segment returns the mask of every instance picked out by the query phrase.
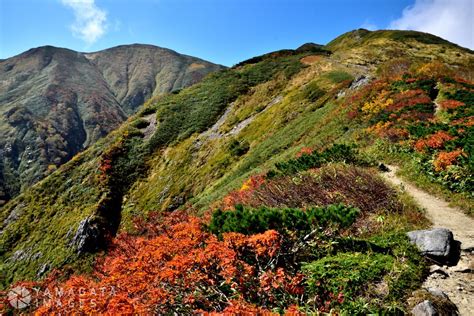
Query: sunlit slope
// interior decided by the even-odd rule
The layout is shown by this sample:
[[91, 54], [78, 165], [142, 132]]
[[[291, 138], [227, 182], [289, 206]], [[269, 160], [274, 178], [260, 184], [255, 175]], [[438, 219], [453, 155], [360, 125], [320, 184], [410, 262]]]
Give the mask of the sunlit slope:
[[[93, 254], [106, 246], [108, 239], [121, 228], [136, 234], [134, 220], [146, 218], [149, 211], [170, 211], [187, 206], [199, 211], [217, 203], [229, 192], [239, 187], [252, 174], [265, 173], [277, 163], [292, 158], [304, 147], [325, 148], [334, 143], [356, 143], [367, 157], [374, 162], [389, 155], [374, 149], [390, 144], [407, 152], [407, 159], [420, 156], [435, 160], [441, 152], [452, 152], [470, 143], [472, 96], [473, 55], [470, 51], [451, 44], [427, 42], [416, 37], [405, 40], [402, 32], [391, 33], [399, 36], [363, 32], [366, 34], [380, 34], [357, 45], [339, 40], [323, 48], [316, 45], [307, 45], [298, 50], [287, 50], [265, 55], [242, 63], [233, 68], [209, 75], [204, 81], [192, 87], [148, 101], [141, 112], [131, 118], [116, 131], [7, 204], [2, 211], [1, 255], [6, 284], [19, 279], [38, 277], [50, 269], [68, 264], [85, 269], [91, 265]], [[407, 119], [413, 109], [404, 109], [396, 128], [405, 128], [409, 132], [399, 139], [377, 135], [372, 127], [392, 119], [389, 112], [398, 113], [402, 108], [391, 108], [385, 102], [390, 98], [396, 105], [399, 95], [412, 90], [420, 90], [406, 97], [413, 103], [429, 114], [414, 121]], [[450, 137], [463, 142], [419, 152], [413, 147], [415, 143], [451, 126], [459, 119], [464, 120], [464, 131]], [[434, 105], [444, 100], [458, 100], [457, 110], [446, 108], [442, 118]], [[426, 126], [438, 119], [444, 124], [416, 134], [403, 124]], [[465, 149], [458, 160], [450, 161], [461, 168], [470, 168], [471, 152]], [[452, 188], [442, 183], [445, 187], [465, 197], [466, 188]], [[450, 70], [447, 82], [440, 70]], [[379, 111], [370, 112], [371, 101]]]

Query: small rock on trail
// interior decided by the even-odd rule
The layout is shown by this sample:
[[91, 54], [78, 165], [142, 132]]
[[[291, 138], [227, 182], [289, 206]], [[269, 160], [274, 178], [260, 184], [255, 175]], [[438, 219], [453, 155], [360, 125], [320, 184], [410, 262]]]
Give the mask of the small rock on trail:
[[390, 182], [410, 194], [421, 207], [425, 209], [427, 218], [431, 220], [434, 228], [446, 228], [452, 231], [455, 240], [460, 242], [460, 258], [456, 265], [448, 267], [443, 267], [443, 271], [447, 272], [447, 276], [441, 273], [433, 273], [424, 281], [423, 288], [436, 288], [441, 290], [447, 294], [453, 303], [457, 306], [460, 315], [474, 315], [474, 219], [466, 215], [460, 210], [449, 206], [447, 202], [420, 189], [403, 180], [396, 175], [397, 167], [393, 166], [387, 166], [391, 171], [382, 173], [383, 177]]
[[438, 263], [456, 264], [459, 260], [459, 243], [453, 239], [453, 234], [450, 230], [443, 228], [435, 228], [428, 230], [422, 230], [412, 231], [406, 234], [412, 243], [416, 245], [422, 254]]

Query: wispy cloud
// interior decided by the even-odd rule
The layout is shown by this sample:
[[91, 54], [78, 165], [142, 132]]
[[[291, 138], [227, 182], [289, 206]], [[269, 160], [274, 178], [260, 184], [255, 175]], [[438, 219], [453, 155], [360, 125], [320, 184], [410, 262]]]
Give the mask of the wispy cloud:
[[71, 26], [72, 34], [86, 42], [86, 44], [91, 45], [97, 41], [101, 37], [105, 34], [107, 26], [107, 12], [97, 7], [94, 0], [60, 0], [64, 5], [73, 9], [75, 17], [75, 21]]
[[416, 0], [414, 4], [405, 8], [400, 18], [391, 22], [388, 28], [397, 29], [422, 31], [437, 35], [462, 46], [474, 49], [474, 19], [473, 15], [474, 7], [474, 1], [470, 0]]
[[377, 30], [378, 28], [378, 27], [374, 22], [373, 24], [370, 20], [366, 19], [362, 25], [360, 27], [364, 29], [371, 30], [369, 31]]

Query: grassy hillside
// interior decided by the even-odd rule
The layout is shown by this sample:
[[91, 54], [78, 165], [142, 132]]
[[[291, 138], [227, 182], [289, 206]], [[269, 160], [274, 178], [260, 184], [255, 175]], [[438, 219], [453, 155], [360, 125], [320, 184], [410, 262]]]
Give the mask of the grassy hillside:
[[[85, 253], [103, 247], [108, 237], [116, 233], [121, 216], [122, 198], [132, 184], [140, 177], [145, 175], [149, 165], [148, 159], [161, 156], [160, 151], [168, 145], [188, 138], [191, 134], [203, 131], [211, 125], [224, 110], [225, 106], [257, 84], [270, 79], [277, 74], [288, 78], [302, 67], [297, 58], [290, 58], [278, 62], [270, 60], [238, 71], [225, 70], [209, 77], [201, 83], [175, 94], [161, 97], [157, 103], [149, 105], [137, 116], [130, 119], [119, 129], [70, 161], [53, 174], [10, 202], [2, 211], [3, 225], [1, 239], [1, 245], [3, 268], [8, 272], [4, 281], [8, 283], [20, 276], [36, 277], [39, 271], [74, 262]], [[157, 127], [152, 137], [145, 139], [142, 131], [146, 122], [140, 116], [149, 116], [157, 110]], [[87, 224], [81, 244], [74, 245], [75, 240], [81, 239], [77, 232], [81, 222]]]
[[[402, 173], [440, 193], [472, 212], [473, 191], [473, 53], [423, 33], [355, 31], [337, 39], [324, 48], [315, 45], [263, 55], [209, 76], [197, 85], [147, 102], [141, 112], [131, 118], [119, 129], [7, 204], [2, 210], [1, 256], [5, 275], [4, 286], [21, 279], [41, 278], [49, 270], [70, 265], [75, 272], [88, 271], [97, 253], [107, 255], [96, 268], [97, 278], [71, 279], [65, 284], [73, 288], [81, 282], [109, 284], [119, 275], [124, 275], [122, 291], [130, 294], [123, 303], [134, 311], [168, 312], [258, 310], [282, 311], [299, 306], [307, 311], [327, 311], [332, 308], [364, 312], [404, 309], [403, 300], [418, 285], [425, 265], [404, 238], [403, 232], [427, 225], [422, 215], [407, 197], [398, 194], [379, 179], [375, 166], [379, 161], [401, 162]], [[266, 276], [294, 287], [276, 286], [269, 292], [264, 283], [252, 284]], [[156, 281], [161, 294], [148, 292], [131, 285]], [[244, 267], [249, 268], [248, 279], [238, 280], [235, 271]], [[193, 252], [200, 261], [185, 261], [178, 267], [173, 264], [188, 257]], [[218, 248], [236, 260], [229, 262], [216, 255]], [[109, 310], [118, 307], [104, 300], [98, 309]], [[172, 274], [163, 275], [152, 266], [169, 268]], [[335, 280], [351, 280], [346, 287], [339, 288]], [[207, 271], [204, 275], [186, 275], [185, 271], [198, 271]], [[185, 285], [175, 283], [182, 278], [190, 282]], [[166, 305], [170, 298], [177, 299], [176, 304]], [[297, 248], [289, 257], [280, 255]], [[360, 284], [359, 279], [370, 280], [369, 284]], [[263, 252], [271, 256], [258, 259]], [[142, 268], [147, 274], [134, 273]], [[215, 263], [212, 256], [224, 260]], [[112, 240], [117, 231], [123, 234]]]
[[120, 126], [129, 116], [135, 113], [145, 100], [153, 96], [178, 90], [198, 82], [207, 74], [225, 68], [197, 58], [179, 54], [173, 51], [155, 46], [134, 44], [120, 46], [98, 52], [85, 54], [66, 49], [49, 46], [35, 48], [16, 56], [0, 61], [0, 79], [3, 83], [0, 87], [0, 153], [0, 207], [22, 191], [50, 174], [75, 155]]

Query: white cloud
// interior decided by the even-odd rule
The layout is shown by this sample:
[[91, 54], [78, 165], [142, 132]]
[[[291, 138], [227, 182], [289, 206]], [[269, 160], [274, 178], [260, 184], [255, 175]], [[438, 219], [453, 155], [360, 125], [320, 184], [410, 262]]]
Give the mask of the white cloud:
[[474, 7], [474, 0], [416, 0], [414, 5], [406, 7], [403, 11], [402, 15], [399, 19], [392, 21], [389, 27], [390, 29], [414, 30], [431, 33], [470, 49], [474, 49], [474, 19], [473, 15]]
[[73, 35], [85, 41], [88, 45], [92, 45], [94, 43], [105, 34], [106, 30], [107, 13], [103, 10], [97, 7], [94, 0], [62, 0], [63, 4], [73, 9], [75, 17], [75, 20], [71, 27]]

